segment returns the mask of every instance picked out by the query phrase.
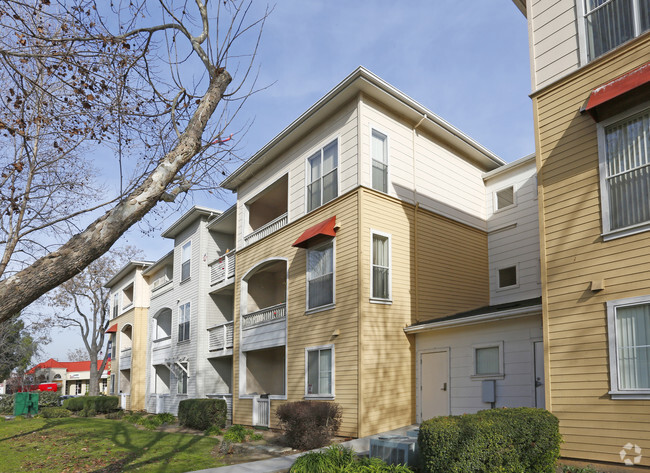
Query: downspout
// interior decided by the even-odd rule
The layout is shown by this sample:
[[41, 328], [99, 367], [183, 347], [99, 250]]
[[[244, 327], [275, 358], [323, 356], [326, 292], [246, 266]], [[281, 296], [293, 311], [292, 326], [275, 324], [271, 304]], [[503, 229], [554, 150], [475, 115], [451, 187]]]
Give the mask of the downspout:
[[415, 319], [411, 318], [411, 323], [419, 321], [419, 315], [418, 272], [418, 219], [419, 205], [417, 189], [416, 170], [416, 141], [417, 129], [427, 117], [425, 113], [414, 127], [412, 132], [413, 174], [413, 189], [415, 206], [414, 209], [414, 277]]
[[357, 345], [357, 397], [358, 401], [357, 410], [357, 437], [362, 437], [362, 427], [364, 408], [362, 375], [363, 371], [362, 355], [363, 357], [362, 342], [362, 293], [362, 259], [361, 255], [362, 243], [362, 219], [361, 215], [362, 209], [361, 200], [363, 196], [363, 187], [361, 187], [361, 168], [362, 164], [361, 153], [361, 116], [363, 108], [363, 95], [361, 92], [358, 97], [357, 114], [357, 183], [358, 187], [357, 196], [357, 256], [358, 260], [357, 265], [357, 294], [358, 298], [357, 303], [357, 332], [358, 336]]

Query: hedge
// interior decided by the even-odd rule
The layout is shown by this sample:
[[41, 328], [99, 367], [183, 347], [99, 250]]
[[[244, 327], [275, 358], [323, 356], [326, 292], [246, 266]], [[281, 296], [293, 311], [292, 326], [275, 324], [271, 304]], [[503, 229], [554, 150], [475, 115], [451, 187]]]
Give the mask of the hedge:
[[81, 396], [67, 399], [64, 402], [63, 407], [72, 411], [80, 411], [100, 413], [109, 413], [118, 409], [119, 403], [119, 397], [115, 396]]
[[204, 431], [213, 426], [217, 426], [221, 428], [225, 427], [227, 415], [227, 405], [225, 400], [221, 399], [188, 399], [180, 401], [178, 408], [178, 418], [180, 425], [195, 429]]
[[530, 408], [512, 408], [510, 409], [495, 409], [459, 416], [438, 417], [424, 422], [420, 427], [418, 442], [422, 472], [432, 473], [503, 473], [507, 472], [530, 473], [554, 473], [557, 460], [559, 455], [561, 439], [558, 419], [547, 410]]
[[61, 407], [44, 407], [39, 413], [45, 418], [62, 418], [71, 416], [71, 411]]
[[309, 450], [321, 447], [327, 444], [332, 436], [336, 434], [340, 425], [342, 412], [338, 404], [332, 402], [314, 401], [296, 401], [283, 404], [277, 409], [276, 414], [280, 422], [281, 427], [285, 430], [285, 438], [289, 446], [296, 449]]
[[[39, 412], [42, 408], [49, 407], [59, 407], [60, 395], [58, 392], [52, 392], [46, 391], [44, 392], [39, 392]], [[7, 414], [13, 413], [15, 394], [8, 394], [0, 396], [0, 413]]]

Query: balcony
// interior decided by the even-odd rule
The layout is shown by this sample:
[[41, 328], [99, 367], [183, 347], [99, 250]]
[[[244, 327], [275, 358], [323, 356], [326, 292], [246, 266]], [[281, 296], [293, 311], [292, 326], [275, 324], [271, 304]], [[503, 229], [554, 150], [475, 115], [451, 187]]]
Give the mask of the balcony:
[[286, 313], [287, 315], [286, 302], [254, 312], [248, 314], [242, 315], [242, 350], [253, 350], [280, 346], [286, 344]]
[[122, 370], [127, 370], [131, 369], [132, 359], [132, 350], [131, 348], [127, 348], [120, 351], [119, 364], [119, 369]]
[[242, 315], [242, 328], [245, 329], [253, 327], [257, 325], [278, 321], [286, 318], [286, 303], [283, 303], [248, 314]]
[[245, 244], [248, 245], [260, 240], [283, 227], [287, 225], [288, 221], [288, 214], [286, 213], [269, 222], [252, 233], [244, 237]]
[[221, 256], [209, 264], [211, 278], [209, 283], [212, 285], [223, 283], [231, 279], [234, 281], [236, 257], [236, 252], [233, 250]]
[[151, 365], [160, 365], [165, 363], [165, 360], [170, 358], [171, 354], [171, 337], [166, 337], [166, 338], [155, 340], [153, 342], [152, 354]]
[[208, 331], [209, 345], [209, 351], [222, 350], [233, 347], [233, 322], [228, 322], [207, 329]]

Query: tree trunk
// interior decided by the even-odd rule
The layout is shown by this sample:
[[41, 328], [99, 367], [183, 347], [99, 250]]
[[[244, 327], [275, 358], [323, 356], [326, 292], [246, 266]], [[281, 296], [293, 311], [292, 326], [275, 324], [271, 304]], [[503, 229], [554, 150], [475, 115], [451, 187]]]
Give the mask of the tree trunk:
[[143, 183], [127, 197], [92, 223], [81, 233], [74, 236], [57, 250], [50, 253], [14, 275], [0, 282], [0, 324], [52, 289], [76, 275], [93, 261], [110, 249], [123, 233], [145, 216], [161, 199], [175, 176], [200, 150], [202, 145], [202, 135], [210, 119], [232, 79], [226, 70], [220, 69], [218, 74], [212, 79], [206, 92], [175, 147], [163, 158]]

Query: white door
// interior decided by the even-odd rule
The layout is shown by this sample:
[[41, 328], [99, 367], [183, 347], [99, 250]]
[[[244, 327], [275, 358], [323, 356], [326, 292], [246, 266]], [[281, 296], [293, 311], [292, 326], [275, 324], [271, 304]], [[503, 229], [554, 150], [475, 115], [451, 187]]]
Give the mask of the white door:
[[438, 351], [434, 352], [420, 353], [420, 388], [421, 392], [420, 403], [420, 417], [422, 421], [438, 416], [442, 416], [449, 415], [449, 360], [447, 351]]
[[545, 389], [544, 366], [544, 350], [542, 341], [534, 342], [534, 362], [535, 390], [535, 407], [540, 408], [545, 408]]

